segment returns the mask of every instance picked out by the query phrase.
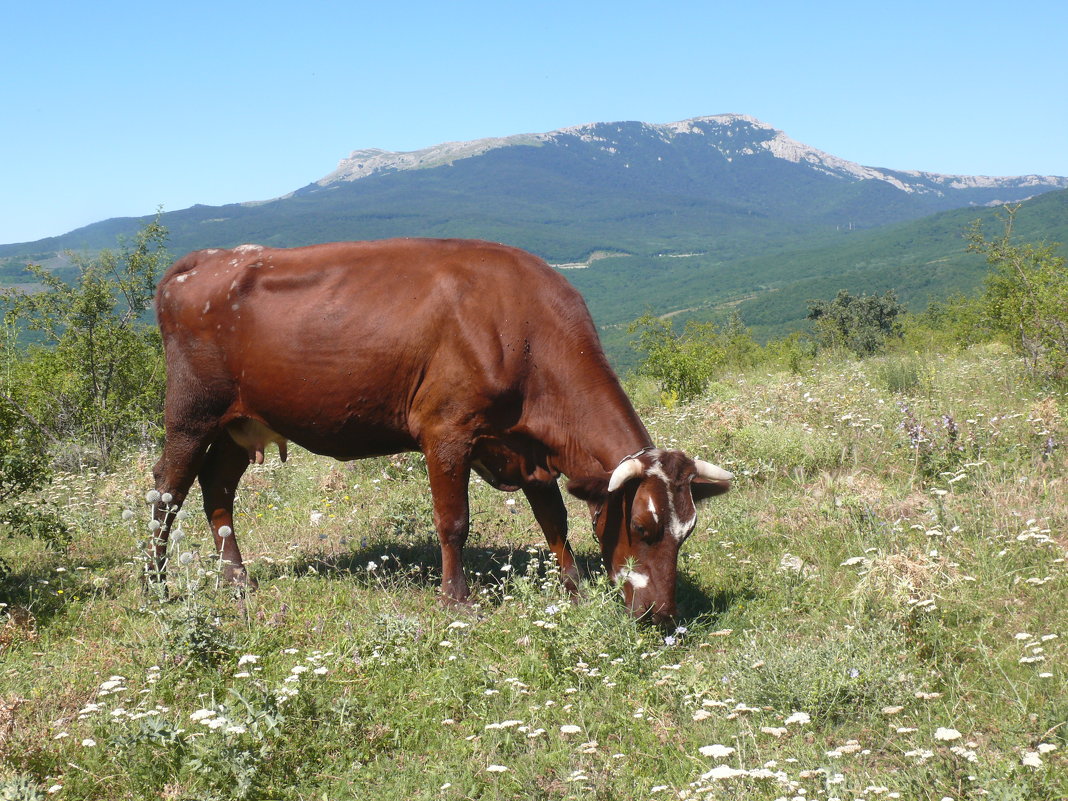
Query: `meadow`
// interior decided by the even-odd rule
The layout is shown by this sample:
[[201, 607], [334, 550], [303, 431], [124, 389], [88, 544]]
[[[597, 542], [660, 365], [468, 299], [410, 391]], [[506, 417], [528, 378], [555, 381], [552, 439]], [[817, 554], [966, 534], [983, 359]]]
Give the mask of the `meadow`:
[[473, 532], [465, 558], [477, 602], [470, 608], [448, 608], [437, 599], [439, 559], [423, 462], [418, 454], [341, 465], [294, 448], [284, 466], [274, 455], [245, 474], [235, 526], [260, 589], [241, 598], [223, 586], [195, 493], [171, 550], [168, 595], [142, 590], [152, 452], [131, 457], [120, 471], [58, 474], [46, 490], [75, 534], [66, 546], [25, 539], [0, 540], [9, 569], [0, 586], [0, 798], [5, 799], [825, 799], [1068, 799], [1068, 657], [1066, 616], [1068, 394], [1035, 384], [1018, 358], [990, 344], [952, 355], [903, 353], [861, 360], [827, 354], [798, 374], [757, 369], [721, 376], [700, 399], [668, 409], [642, 401], [656, 394], [637, 383], [632, 392], [657, 443], [712, 460], [738, 476], [731, 493], [705, 503], [680, 559], [679, 629], [667, 633], [632, 620], [603, 576], [584, 505], [570, 498], [572, 536], [588, 574], [581, 600], [568, 600], [523, 497], [499, 493], [476, 480], [472, 488]]

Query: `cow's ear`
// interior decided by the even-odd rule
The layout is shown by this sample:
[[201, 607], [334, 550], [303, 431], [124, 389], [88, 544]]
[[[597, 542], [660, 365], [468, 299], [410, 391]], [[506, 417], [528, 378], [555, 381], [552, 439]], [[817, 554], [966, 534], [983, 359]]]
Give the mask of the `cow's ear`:
[[609, 476], [591, 476], [572, 479], [568, 481], [567, 488], [569, 493], [582, 500], [593, 503], [600, 503], [605, 499], [608, 493]]
[[691, 488], [693, 500], [698, 502], [717, 495], [723, 494], [729, 490], [733, 474], [716, 465], [696, 458], [695, 465], [697, 475], [692, 479]]
[[700, 502], [709, 498], [726, 493], [730, 488], [731, 481], [727, 480], [708, 481], [700, 479], [695, 479], [691, 484], [691, 492], [694, 502]]

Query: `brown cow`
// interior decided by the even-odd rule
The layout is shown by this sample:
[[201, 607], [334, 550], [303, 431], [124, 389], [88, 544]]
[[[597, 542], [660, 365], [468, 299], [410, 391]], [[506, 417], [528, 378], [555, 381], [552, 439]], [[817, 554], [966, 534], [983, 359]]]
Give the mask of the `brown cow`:
[[[191, 253], [175, 263], [160, 281], [156, 301], [167, 361], [166, 440], [155, 474], [157, 492], [172, 494], [171, 512], [182, 504], [195, 476], [200, 479], [206, 512], [229, 579], [247, 580], [233, 529], [233, 495], [250, 461], [261, 462], [265, 446], [293, 441], [314, 452], [345, 460], [419, 450], [425, 455], [442, 555], [444, 597], [461, 602], [469, 596], [460, 556], [469, 531], [468, 483], [472, 469], [499, 490], [523, 490], [572, 591], [577, 590], [578, 572], [567, 538], [566, 511], [556, 479], [561, 472], [571, 479], [567, 489], [588, 502], [605, 562], [633, 613], [666, 622], [675, 614], [676, 554], [695, 524], [695, 501], [728, 490], [731, 473], [679, 452], [657, 450], [608, 364], [582, 297], [565, 279], [538, 258], [517, 249], [481, 241], [402, 239], [273, 249], [252, 245]], [[151, 556], [162, 573], [171, 514], [155, 509], [163, 526]]]

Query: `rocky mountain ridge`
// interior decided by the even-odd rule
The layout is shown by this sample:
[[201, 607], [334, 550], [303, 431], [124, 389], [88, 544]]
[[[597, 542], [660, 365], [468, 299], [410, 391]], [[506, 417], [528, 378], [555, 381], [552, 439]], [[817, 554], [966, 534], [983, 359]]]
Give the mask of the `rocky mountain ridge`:
[[336, 183], [357, 181], [375, 175], [408, 170], [430, 169], [477, 157], [491, 151], [514, 147], [539, 147], [551, 144], [562, 145], [573, 139], [598, 146], [605, 153], [626, 159], [628, 151], [617, 135], [623, 126], [638, 127], [646, 136], [670, 145], [681, 137], [703, 137], [708, 147], [717, 151], [729, 162], [766, 153], [784, 161], [805, 165], [819, 172], [853, 181], [873, 180], [882, 181], [903, 192], [943, 195], [948, 191], [963, 189], [1033, 188], [1035, 193], [1068, 187], [1068, 177], [1031, 175], [1021, 176], [967, 176], [873, 167], [846, 160], [795, 140], [767, 123], [746, 114], [720, 114], [661, 124], [638, 122], [592, 123], [568, 127], [545, 133], [534, 133], [439, 144], [415, 151], [396, 152], [373, 148], [357, 150], [341, 160], [335, 170], [314, 183], [322, 188]]

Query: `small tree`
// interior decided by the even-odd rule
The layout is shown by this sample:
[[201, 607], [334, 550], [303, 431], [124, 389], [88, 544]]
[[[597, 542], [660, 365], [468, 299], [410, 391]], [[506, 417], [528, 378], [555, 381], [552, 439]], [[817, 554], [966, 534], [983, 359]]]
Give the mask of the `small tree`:
[[808, 319], [815, 320], [816, 338], [821, 346], [831, 348], [845, 348], [862, 357], [880, 352], [891, 337], [901, 337], [902, 329], [899, 318], [905, 311], [892, 290], [881, 296], [862, 295], [857, 298], [845, 290], [840, 290], [832, 301], [817, 300], [809, 302]]
[[19, 411], [24, 424], [31, 425], [47, 440], [81, 439], [92, 445], [106, 463], [122, 443], [145, 435], [150, 421], [156, 421], [162, 401], [163, 368], [159, 332], [141, 319], [152, 304], [156, 279], [168, 260], [165, 248], [167, 233], [157, 217], [137, 234], [132, 248], [124, 245], [119, 254], [106, 249], [93, 259], [74, 257], [77, 275], [70, 284], [36, 264], [27, 268], [45, 289], [31, 293], [9, 290], [0, 295], [6, 323], [35, 340], [22, 354], [6, 353], [3, 394], [9, 406]]
[[1025, 355], [1031, 370], [1063, 377], [1068, 373], [1068, 272], [1064, 257], [1057, 254], [1058, 244], [1020, 244], [1013, 241], [1013, 228], [1018, 205], [1005, 208], [1003, 235], [988, 241], [979, 221], [974, 222], [968, 232], [969, 250], [985, 255], [991, 267], [980, 302], [981, 312], [991, 328], [1008, 336], [1016, 349]]
[[648, 313], [629, 325], [628, 331], [640, 334], [631, 347], [645, 355], [637, 371], [655, 380], [666, 404], [692, 399], [704, 392], [713, 376], [727, 366], [749, 366], [758, 359], [760, 349], [736, 311], [722, 328], [711, 322], [688, 321], [682, 333], [676, 334], [671, 320]]

